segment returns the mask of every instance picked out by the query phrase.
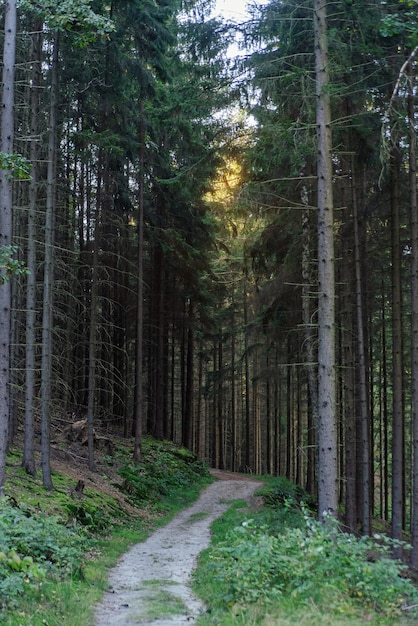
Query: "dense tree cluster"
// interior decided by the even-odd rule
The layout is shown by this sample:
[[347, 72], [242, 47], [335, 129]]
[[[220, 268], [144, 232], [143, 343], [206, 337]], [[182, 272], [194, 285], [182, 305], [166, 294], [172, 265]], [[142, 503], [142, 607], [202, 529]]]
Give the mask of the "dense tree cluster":
[[[0, 327], [1, 409], [0, 458], [18, 432], [24, 433], [24, 466], [30, 474], [36, 472], [35, 443], [41, 433], [43, 483], [52, 488], [49, 466], [50, 426], [76, 419], [87, 419], [89, 464], [94, 469], [94, 428], [135, 436], [134, 460], [140, 461], [142, 433], [184, 444], [216, 467], [247, 472], [283, 474], [315, 494], [328, 476], [337, 488], [319, 502], [341, 510], [348, 530], [370, 533], [372, 516], [391, 522], [395, 539], [410, 531], [414, 541], [413, 564], [418, 565], [418, 363], [418, 247], [416, 181], [416, 107], [417, 1], [360, 2], [274, 0], [252, 9], [247, 24], [231, 24], [210, 17], [211, 1], [65, 0], [23, 0], [18, 4], [12, 104], [3, 107], [3, 122], [11, 109], [14, 134], [2, 129], [0, 242], [3, 246]], [[10, 187], [13, 194], [12, 238], [4, 228]], [[235, 60], [226, 51], [236, 33], [245, 49]], [[15, 2], [3, 2], [5, 20]], [[324, 232], [332, 236], [332, 245], [324, 250]], [[4, 32], [5, 69], [8, 35], [7, 26]]]

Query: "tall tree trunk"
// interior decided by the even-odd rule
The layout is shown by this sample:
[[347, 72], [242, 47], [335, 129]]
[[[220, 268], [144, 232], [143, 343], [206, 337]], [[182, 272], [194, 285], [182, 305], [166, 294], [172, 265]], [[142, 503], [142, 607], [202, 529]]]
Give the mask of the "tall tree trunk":
[[342, 278], [343, 283], [345, 284], [342, 311], [344, 318], [342, 341], [343, 367], [345, 371], [343, 376], [344, 386], [344, 423], [345, 427], [344, 440], [345, 464], [345, 524], [350, 532], [356, 532], [357, 526], [356, 488], [357, 468], [356, 421], [354, 389], [355, 367], [353, 351], [353, 326], [352, 285], [351, 274], [349, 264], [344, 264]]
[[272, 429], [271, 406], [271, 393], [270, 370], [270, 364], [269, 351], [266, 352], [266, 368], [269, 377], [266, 382], [265, 391], [265, 441], [262, 450], [265, 450], [265, 455], [261, 454], [262, 458], [264, 455], [264, 460], [263, 473], [272, 474], [272, 455], [273, 451], [272, 444]]
[[293, 480], [292, 471], [293, 470], [292, 463], [292, 435], [293, 431], [292, 416], [292, 367], [290, 363], [291, 355], [290, 336], [287, 339], [287, 344], [286, 375], [286, 449], [286, 476], [289, 480]]
[[27, 261], [28, 274], [27, 279], [26, 308], [26, 342], [25, 349], [26, 353], [25, 374], [25, 415], [24, 446], [22, 464], [27, 474], [35, 475], [36, 471], [34, 452], [34, 408], [35, 386], [35, 353], [36, 331], [36, 218], [38, 179], [37, 157], [38, 153], [38, 131], [39, 95], [41, 76], [41, 36], [42, 22], [35, 20], [34, 25], [31, 79], [30, 106], [30, 131], [31, 135], [30, 152], [30, 160], [32, 165], [31, 178], [29, 185], [28, 227]]
[[[411, 394], [413, 429], [413, 495], [412, 518], [412, 540], [411, 565], [414, 569], [418, 569], [418, 212], [416, 166], [416, 157], [415, 101], [412, 80], [408, 80], [408, 87], [409, 91], [408, 98], [409, 138], [409, 182], [410, 204], [411, 252], [411, 348], [412, 385]], [[410, 79], [413, 74], [413, 68], [409, 67]]]
[[309, 198], [307, 185], [302, 185], [301, 200], [303, 208], [302, 217], [302, 315], [304, 338], [304, 344], [308, 384], [308, 443], [308, 454], [306, 487], [309, 493], [313, 493], [315, 488], [315, 476], [316, 458], [313, 434], [316, 432], [318, 424], [318, 383], [316, 369], [317, 356], [315, 352], [316, 334], [316, 329], [313, 322], [313, 314], [311, 301], [313, 297], [313, 282], [311, 264], [311, 256], [312, 252], [310, 219]]
[[318, 310], [318, 395], [319, 403], [318, 426], [318, 495], [319, 515], [321, 520], [326, 513], [337, 516], [338, 498], [337, 473], [337, 437], [335, 407], [336, 401], [335, 356], [335, 318], [334, 235], [332, 177], [332, 161], [331, 157], [332, 145], [328, 58], [326, 0], [314, 0], [314, 29], [316, 85], [316, 114], [318, 153], [317, 167], [318, 185], [318, 284], [319, 299]]
[[316, 375], [315, 363], [317, 359], [314, 348], [316, 336], [316, 330], [312, 320], [313, 315], [311, 303], [312, 298], [313, 286], [311, 267], [311, 238], [310, 215], [308, 189], [305, 184], [302, 189], [301, 198], [302, 204], [304, 208], [302, 212], [302, 316], [304, 332], [304, 347], [306, 358], [309, 395], [310, 399], [310, 408], [314, 424], [317, 424], [318, 416], [318, 383]]
[[[100, 191], [98, 188], [94, 217], [93, 242], [93, 254], [91, 271], [90, 290], [90, 317], [88, 351], [88, 377], [87, 400], [87, 424], [88, 446], [88, 466], [91, 471], [95, 471], [94, 438], [94, 416], [96, 389], [97, 336], [99, 301], [99, 241], [100, 231], [99, 227], [100, 223]], [[99, 188], [101, 178], [99, 174]], [[99, 164], [99, 173], [101, 170]]]
[[[163, 344], [164, 326], [164, 294], [165, 286], [163, 262], [164, 263], [162, 250], [158, 244], [154, 244], [152, 252], [152, 272], [150, 292], [150, 315], [152, 322], [151, 335], [149, 345], [149, 350], [150, 354], [149, 359], [150, 367], [149, 387], [148, 432], [159, 440], [163, 439], [164, 434], [163, 429], [164, 424], [163, 419], [164, 399], [166, 392], [164, 388], [165, 382], [163, 378], [164, 374], [164, 348]], [[184, 393], [184, 384], [182, 379], [182, 389]], [[184, 350], [183, 345], [181, 350]]]
[[353, 159], [352, 166], [352, 198], [353, 214], [354, 236], [354, 244], [356, 296], [357, 345], [358, 363], [359, 401], [361, 426], [362, 472], [362, 533], [365, 535], [370, 535], [370, 457], [369, 424], [367, 393], [366, 358], [366, 350], [364, 336], [363, 301], [362, 288], [361, 261], [359, 237], [358, 212], [355, 182], [355, 168]]
[[151, 313], [154, 326], [152, 338], [153, 345], [150, 346], [151, 369], [152, 369], [150, 389], [150, 404], [149, 431], [157, 440], [161, 440], [165, 437], [164, 428], [164, 413], [166, 401], [165, 358], [165, 288], [165, 283], [164, 256], [160, 246], [155, 244], [153, 254], [153, 274], [150, 299]]
[[217, 468], [221, 469], [225, 469], [224, 462], [224, 453], [223, 455], [224, 443], [223, 416], [223, 342], [222, 329], [219, 334], [217, 345], [217, 364], [216, 368], [217, 374], [217, 378], [215, 395], [216, 399], [216, 424], [218, 459]]
[[[404, 502], [403, 495], [403, 474], [404, 470], [403, 455], [404, 424], [403, 419], [403, 377], [402, 314], [401, 275], [400, 217], [399, 196], [399, 178], [401, 159], [399, 146], [395, 143], [392, 148], [390, 176], [392, 223], [391, 225], [392, 245], [392, 334], [393, 348], [392, 352], [393, 364], [392, 376], [393, 380], [393, 405], [392, 428], [392, 537], [398, 540], [402, 539], [403, 513]], [[399, 550], [395, 548], [395, 554], [399, 556]]]
[[[9, 381], [10, 357], [11, 286], [9, 280], [2, 274], [0, 282], [0, 304], [2, 312], [0, 318], [0, 497], [4, 496], [5, 472], [8, 438], [10, 394]], [[13, 151], [14, 131], [14, 83], [17, 20], [16, 9], [16, 0], [8, 0], [5, 5], [5, 27], [3, 53], [1, 134], [0, 141], [0, 148], [2, 152], [11, 155]], [[0, 168], [0, 246], [10, 246], [12, 242], [12, 181], [8, 171]]]
[[277, 475], [279, 473], [280, 463], [280, 417], [281, 413], [279, 403], [280, 405], [280, 391], [279, 393], [280, 385], [280, 369], [278, 363], [277, 346], [274, 352], [274, 368], [276, 373], [274, 381], [273, 396], [273, 446], [274, 450], [273, 459], [273, 475]]
[[48, 148], [47, 181], [46, 213], [45, 218], [45, 245], [42, 332], [41, 379], [41, 461], [43, 485], [47, 489], [53, 489], [50, 462], [50, 423], [52, 368], [52, 338], [53, 308], [54, 238], [54, 220], [56, 179], [57, 106], [58, 86], [58, 51], [59, 39], [57, 33], [53, 43], [51, 74], [50, 109]]
[[159, 378], [157, 392], [157, 414], [156, 435], [157, 439], [162, 440], [168, 435], [164, 432], [164, 428], [167, 423], [166, 415], [167, 405], [167, 392], [166, 343], [166, 315], [165, 311], [166, 291], [166, 281], [167, 277], [164, 265], [164, 256], [161, 257], [161, 269], [159, 303], [158, 336], [158, 364], [157, 369]]
[[144, 171], [145, 157], [145, 131], [144, 108], [143, 100], [141, 100], [140, 110], [141, 108], [139, 147], [140, 152], [139, 159], [139, 166], [138, 215], [137, 235], [138, 239], [137, 252], [137, 270], [138, 274], [137, 285], [136, 339], [135, 388], [135, 406], [134, 427], [135, 437], [133, 458], [137, 464], [141, 461], [142, 436], [144, 419], [143, 380], [143, 325], [144, 313], [143, 292], [144, 270], [144, 196], [145, 173]]
[[249, 348], [248, 333], [249, 335], [248, 322], [248, 310], [247, 287], [247, 281], [246, 268], [244, 268], [243, 293], [243, 306], [244, 328], [244, 386], [245, 392], [244, 403], [245, 411], [244, 415], [245, 427], [245, 462], [244, 466], [247, 471], [251, 468], [251, 434], [252, 432], [250, 420], [250, 379], [249, 356], [248, 352]]
[[296, 484], [301, 485], [303, 484], [303, 457], [302, 453], [303, 447], [303, 428], [304, 424], [302, 408], [302, 395], [303, 384], [301, 380], [301, 375], [300, 368], [297, 367], [295, 372], [296, 380], [295, 396], [297, 414], [296, 417], [296, 430], [295, 437], [296, 441], [295, 452], [295, 460], [296, 464], [295, 473], [295, 480]]
[[355, 356], [355, 323], [354, 319], [355, 305], [353, 298], [355, 291], [355, 268], [353, 251], [354, 247], [352, 221], [352, 204], [346, 196], [351, 193], [350, 183], [352, 179], [348, 176], [344, 176], [341, 182], [339, 203], [346, 208], [341, 213], [340, 257], [345, 261], [339, 265], [338, 282], [342, 285], [339, 300], [339, 317], [341, 321], [339, 331], [339, 357], [340, 389], [341, 423], [339, 428], [341, 445], [340, 474], [344, 479], [341, 484], [340, 500], [345, 502], [344, 519], [345, 525], [350, 532], [357, 532], [357, 507], [356, 496], [357, 478], [359, 471], [359, 466], [357, 459], [356, 417], [355, 378], [356, 367]]
[[190, 298], [188, 305], [188, 321], [187, 326], [186, 353], [185, 392], [185, 401], [183, 413], [182, 436], [182, 444], [187, 448], [193, 450], [193, 410], [194, 400], [193, 396], [194, 380], [194, 307], [193, 302]]
[[196, 412], [197, 418], [197, 439], [196, 444], [198, 457], [202, 460], [206, 458], [207, 440], [207, 432], [205, 414], [204, 409], [205, 401], [203, 393], [203, 375], [205, 355], [202, 341], [200, 341], [198, 353], [198, 387], [197, 408]]
[[240, 464], [239, 458], [240, 452], [240, 446], [239, 441], [240, 437], [239, 420], [237, 412], [236, 404], [236, 343], [235, 320], [235, 300], [233, 295], [231, 304], [232, 310], [231, 329], [231, 383], [230, 387], [231, 401], [231, 423], [232, 431], [231, 435], [232, 453], [232, 471], [238, 471]]
[[381, 287], [381, 325], [382, 331], [381, 348], [382, 362], [380, 382], [381, 392], [380, 396], [381, 407], [380, 411], [381, 417], [382, 443], [382, 453], [383, 459], [382, 464], [383, 468], [382, 475], [382, 488], [383, 494], [382, 503], [383, 513], [382, 518], [387, 521], [389, 518], [389, 441], [388, 434], [389, 416], [388, 387], [389, 381], [387, 352], [386, 323], [386, 313], [385, 282], [382, 276]]
[[260, 366], [259, 359], [260, 361], [258, 346], [255, 345], [252, 356], [252, 398], [253, 432], [253, 454], [252, 469], [257, 474], [261, 474], [261, 467], [260, 463], [261, 459], [260, 447], [261, 441], [261, 426], [260, 403], [260, 389], [259, 374]]

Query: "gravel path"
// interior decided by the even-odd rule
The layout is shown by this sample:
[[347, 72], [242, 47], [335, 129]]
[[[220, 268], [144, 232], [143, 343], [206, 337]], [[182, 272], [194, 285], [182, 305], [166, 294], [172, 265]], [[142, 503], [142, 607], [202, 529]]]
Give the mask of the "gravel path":
[[136, 545], [122, 557], [118, 565], [110, 572], [109, 583], [110, 587], [101, 604], [96, 608], [94, 626], [128, 626], [134, 624], [145, 626], [181, 626], [195, 623], [195, 617], [204, 610], [204, 606], [193, 594], [189, 586], [189, 580], [196, 563], [197, 555], [210, 544], [210, 525], [230, 507], [231, 501], [244, 499], [251, 505], [255, 491], [260, 487], [260, 483], [237, 476], [213, 472], [220, 478], [203, 491], [198, 501], [192, 506], [178, 514], [170, 523], [155, 532], [144, 542]]

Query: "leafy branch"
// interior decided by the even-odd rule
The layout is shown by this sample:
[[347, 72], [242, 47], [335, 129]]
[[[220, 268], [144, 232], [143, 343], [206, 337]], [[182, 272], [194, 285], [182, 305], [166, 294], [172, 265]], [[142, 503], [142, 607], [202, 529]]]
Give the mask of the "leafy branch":
[[91, 5], [91, 0], [61, 0], [58, 2], [55, 0], [19, 0], [19, 7], [25, 10], [34, 11], [38, 16], [42, 18], [49, 27], [56, 30], [70, 32], [74, 35], [76, 44], [82, 48], [86, 46], [97, 38], [102, 37], [107, 38], [115, 28], [114, 24], [110, 18], [99, 14], [94, 11]]
[[18, 153], [14, 153], [10, 154], [0, 151], [0, 169], [7, 170], [9, 171], [8, 178], [14, 179], [25, 180], [30, 178], [31, 165], [29, 161], [24, 157]]
[[23, 262], [15, 258], [17, 251], [17, 246], [5, 245], [0, 247], [0, 285], [2, 285], [6, 282], [11, 279], [12, 276], [27, 275], [28, 271]]

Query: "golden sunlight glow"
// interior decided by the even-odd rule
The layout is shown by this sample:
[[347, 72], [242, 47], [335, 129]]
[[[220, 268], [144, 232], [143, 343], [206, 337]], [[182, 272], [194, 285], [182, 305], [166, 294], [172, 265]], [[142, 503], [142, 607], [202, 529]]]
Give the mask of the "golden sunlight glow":
[[207, 202], [225, 205], [228, 205], [232, 203], [236, 196], [237, 191], [242, 179], [242, 167], [236, 160], [227, 160], [224, 164], [218, 171], [216, 178], [213, 181], [211, 190], [205, 194], [204, 199]]

